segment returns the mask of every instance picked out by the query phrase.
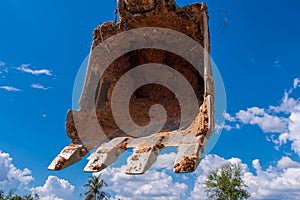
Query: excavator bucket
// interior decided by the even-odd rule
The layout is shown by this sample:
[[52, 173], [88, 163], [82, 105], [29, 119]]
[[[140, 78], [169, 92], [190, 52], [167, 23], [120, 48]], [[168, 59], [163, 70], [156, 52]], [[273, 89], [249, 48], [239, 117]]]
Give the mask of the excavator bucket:
[[66, 128], [68, 136], [72, 139], [72, 143], [61, 151], [49, 166], [49, 170], [61, 170], [79, 161], [94, 149], [84, 170], [88, 172], [99, 172], [116, 161], [120, 155], [128, 149], [133, 149], [133, 154], [128, 160], [126, 174], [144, 174], [156, 160], [158, 155], [164, 148], [177, 147], [177, 156], [174, 162], [174, 173], [193, 172], [197, 167], [214, 128], [214, 86], [210, 61], [210, 43], [208, 23], [208, 9], [204, 3], [197, 3], [180, 8], [173, 0], [118, 0], [119, 21], [104, 23], [94, 30], [94, 36], [83, 88], [79, 103], [80, 109], [67, 111]]

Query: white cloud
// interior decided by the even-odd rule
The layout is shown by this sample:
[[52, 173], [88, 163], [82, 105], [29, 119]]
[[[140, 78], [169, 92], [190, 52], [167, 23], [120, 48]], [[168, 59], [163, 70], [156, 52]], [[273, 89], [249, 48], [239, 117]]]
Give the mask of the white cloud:
[[1, 89], [11, 92], [19, 92], [22, 90], [11, 86], [0, 86], [0, 90]]
[[237, 120], [228, 113], [224, 113], [224, 116], [227, 121], [231, 122], [235, 122]]
[[287, 160], [284, 158], [279, 161], [277, 165], [284, 168], [283, 169], [276, 167], [270, 166], [265, 170], [263, 170], [260, 164], [259, 160], [255, 160], [251, 163], [256, 171], [256, 176], [249, 171], [245, 172], [244, 179], [247, 184], [248, 184], [251, 195], [253, 199], [289, 199], [293, 200], [300, 199], [300, 190], [299, 192], [300, 184], [300, 168], [296, 168], [290, 165], [282, 166], [282, 160]]
[[176, 158], [177, 154], [173, 152], [171, 153], [160, 154], [157, 158], [157, 161], [153, 164], [152, 168], [155, 169], [160, 169], [165, 168], [169, 170], [172, 170], [173, 168], [174, 162]]
[[232, 125], [234, 126], [223, 123], [221, 124], [216, 123], [215, 126], [215, 130], [216, 132], [220, 132], [220, 130], [225, 129], [226, 131], [230, 131], [234, 129], [240, 129], [240, 125], [238, 124]]
[[264, 109], [256, 107], [251, 107], [253, 108], [249, 108], [246, 110], [240, 110], [240, 111], [236, 113], [236, 119], [240, 120], [243, 124], [257, 125], [266, 133], [279, 133], [286, 132], [288, 127], [288, 122], [285, 118], [268, 114]]
[[292, 146], [291, 146], [295, 153], [296, 152], [300, 157], [300, 111], [297, 109], [300, 109], [300, 102], [299, 105], [295, 108], [299, 108], [294, 110], [293, 114], [292, 112], [289, 118], [290, 121], [289, 126], [289, 135], [288, 140], [292, 142]]
[[216, 155], [207, 155], [201, 162], [197, 170], [199, 175], [192, 192], [191, 193], [190, 200], [199, 199], [206, 199], [206, 196], [204, 187], [204, 183], [207, 173], [211, 170], [219, 169], [222, 165], [231, 163], [232, 164], [237, 164], [241, 165], [242, 170], [244, 174], [243, 179], [249, 187], [248, 191], [251, 195], [251, 199], [288, 199], [293, 200], [300, 199], [300, 169], [299, 167], [300, 163], [293, 161], [287, 157], [283, 157], [277, 164], [278, 167], [270, 166], [267, 169], [263, 170], [258, 159], [252, 161], [252, 165], [255, 170], [255, 174], [249, 171], [249, 167], [245, 164], [238, 158], [232, 158], [227, 160]]
[[293, 88], [295, 89], [299, 87], [300, 87], [300, 78], [296, 78], [294, 79]]
[[279, 144], [281, 145], [286, 144], [289, 138], [289, 133], [282, 133], [281, 135], [280, 133], [279, 140]]
[[[278, 150], [280, 146], [290, 142], [291, 144], [291, 150], [300, 155], [300, 97], [296, 98], [290, 97], [295, 94], [295, 89], [300, 88], [300, 78], [295, 78], [293, 82], [293, 87], [286, 92], [285, 92], [280, 105], [276, 106], [270, 105], [268, 109], [256, 107], [248, 108], [245, 110], [241, 110], [236, 113], [234, 117], [232, 117], [228, 114], [226, 118], [228, 123], [223, 126], [233, 127], [237, 125], [247, 124], [252, 125], [257, 125], [261, 128], [263, 132], [268, 133], [279, 133], [266, 138], [268, 141], [272, 141], [276, 146], [274, 147]], [[232, 125], [233, 122], [236, 125]], [[229, 127], [227, 130], [231, 130]]]
[[43, 69], [35, 70], [29, 68], [30, 65], [28, 64], [24, 64], [19, 67], [17, 69], [23, 72], [28, 73], [35, 75], [42, 75], [42, 74], [50, 76], [52, 75], [51, 71], [47, 69]]
[[9, 185], [7, 184], [12, 184], [16, 182], [21, 184], [23, 185], [27, 185], [32, 181], [35, 179], [31, 176], [31, 172], [30, 170], [26, 168], [22, 170], [18, 169], [12, 164], [12, 160], [13, 160], [8, 153], [3, 153], [0, 149], [0, 185], [2, 184]]
[[5, 62], [1, 61], [0, 62], [0, 67], [7, 65], [6, 64]]
[[115, 199], [119, 198], [123, 200], [178, 200], [181, 195], [185, 195], [188, 188], [186, 184], [174, 181], [172, 176], [168, 175], [165, 171], [156, 171], [148, 170], [145, 174], [136, 176], [130, 175], [126, 175], [125, 172], [126, 167], [124, 166], [118, 168], [108, 168], [102, 171], [102, 177], [108, 184], [108, 189], [110, 189], [118, 194]]
[[294, 111], [295, 107], [298, 103], [299, 105], [299, 99], [290, 98], [289, 95], [293, 93], [295, 91], [292, 89], [290, 89], [289, 92], [285, 92], [283, 97], [279, 106], [269, 106], [269, 110], [274, 112], [277, 113], [284, 113], [288, 114]]
[[290, 168], [300, 168], [300, 163], [296, 162], [292, 160], [288, 157], [282, 157], [282, 159], [277, 162], [277, 167], [281, 169]]
[[75, 187], [72, 185], [66, 180], [60, 179], [57, 177], [53, 176], [49, 176], [44, 185], [39, 187], [32, 188], [31, 191], [32, 193], [37, 194], [39, 195], [41, 200], [66, 200], [73, 199], [74, 191]]
[[[31, 174], [30, 170], [26, 168], [22, 170], [16, 168], [12, 162], [13, 160], [8, 153], [3, 153], [0, 149], [0, 186], [11, 188], [17, 187], [20, 191], [22, 190], [26, 191], [30, 189], [28, 189], [28, 184], [35, 180], [34, 179]], [[75, 187], [65, 180], [58, 178], [54, 176], [49, 176], [44, 185], [43, 186], [31, 188], [30, 191], [34, 194], [38, 194], [41, 200], [66, 200], [73, 199], [73, 195]]]
[[34, 84], [32, 84], [31, 87], [35, 89], [46, 90], [50, 89], [49, 88], [42, 85], [38, 83]]

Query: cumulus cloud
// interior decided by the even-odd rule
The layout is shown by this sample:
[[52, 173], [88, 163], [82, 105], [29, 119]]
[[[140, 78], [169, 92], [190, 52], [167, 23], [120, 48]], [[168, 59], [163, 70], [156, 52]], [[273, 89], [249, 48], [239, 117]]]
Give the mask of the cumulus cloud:
[[243, 179], [248, 186], [249, 186], [248, 190], [251, 195], [251, 199], [289, 199], [293, 200], [300, 199], [300, 194], [299, 190], [300, 186], [300, 169], [299, 167], [300, 163], [294, 161], [287, 157], [283, 157], [282, 159], [278, 161], [276, 167], [270, 166], [266, 169], [262, 169], [260, 162], [258, 159], [252, 161], [252, 166], [255, 170], [255, 173], [252, 173], [249, 169], [248, 165], [244, 164], [239, 158], [232, 158], [227, 160], [223, 158], [216, 155], [207, 155], [201, 162], [197, 170], [199, 175], [189, 199], [192, 200], [197, 199], [201, 200], [206, 198], [205, 190], [204, 185], [206, 174], [211, 170], [215, 170], [219, 169], [222, 165], [227, 164], [238, 164], [241, 166], [243, 173]]
[[[296, 152], [299, 156], [300, 154], [300, 119], [300, 112], [298, 109], [296, 112], [296, 110], [290, 115], [289, 120], [290, 120], [289, 127], [289, 133], [288, 140], [292, 142], [292, 146], [291, 146], [295, 153]], [[300, 109], [300, 104], [296, 107], [299, 109]]]
[[269, 110], [276, 113], [283, 113], [288, 114], [292, 113], [295, 109], [295, 105], [296, 107], [298, 103], [299, 105], [299, 99], [295, 99], [290, 97], [290, 96], [294, 91], [294, 89], [290, 89], [289, 92], [285, 92], [283, 97], [279, 106], [269, 106]]
[[74, 199], [74, 191], [75, 187], [68, 182], [67, 180], [59, 179], [58, 177], [54, 176], [49, 176], [44, 185], [39, 187], [32, 188], [31, 191], [32, 193], [37, 194], [39, 195], [41, 200], [63, 200]]
[[11, 86], [0, 86], [0, 89], [7, 90], [5, 91], [12, 92], [19, 92], [22, 90]]
[[73, 199], [73, 195], [75, 187], [67, 181], [54, 176], [49, 176], [44, 185], [39, 187], [36, 187], [29, 189], [28, 184], [33, 182], [34, 180], [29, 169], [26, 168], [22, 170], [15, 167], [15, 166], [12, 162], [13, 160], [8, 153], [5, 153], [0, 150], [0, 186], [7, 187], [17, 187], [21, 190], [25, 191], [30, 190], [34, 194], [38, 194], [41, 200], [66, 200]]
[[38, 83], [34, 84], [33, 85], [32, 83], [31, 88], [43, 90], [48, 90], [49, 88], [42, 85]]
[[278, 141], [279, 145], [282, 146], [280, 145], [286, 144], [289, 138], [289, 133], [283, 133], [281, 134], [280, 135]]
[[300, 163], [293, 161], [291, 158], [287, 157], [282, 157], [281, 160], [280, 159], [277, 163], [277, 167], [281, 169], [290, 168], [300, 168]]
[[251, 107], [253, 108], [249, 108], [246, 110], [241, 110], [237, 113], [236, 114], [236, 118], [242, 122], [244, 124], [257, 125], [266, 133], [279, 133], [286, 132], [288, 127], [288, 121], [286, 118], [272, 115], [268, 114], [265, 110], [257, 107]]
[[21, 184], [22, 185], [27, 185], [32, 181], [35, 179], [31, 176], [31, 172], [30, 170], [26, 168], [22, 170], [21, 169], [17, 169], [12, 162], [13, 159], [12, 159], [8, 153], [3, 153], [0, 149], [0, 185], [3, 184], [1, 185], [6, 184], [4, 185], [12, 184], [16, 182]]
[[28, 64], [25, 64], [21, 65], [21, 66], [17, 68], [17, 70], [27, 73], [29, 73], [35, 75], [41, 75], [43, 74], [48, 76], [52, 76], [52, 75], [51, 71], [47, 69], [43, 69], [35, 70], [29, 68], [30, 65]]
[[161, 154], [157, 157], [157, 161], [153, 164], [152, 169], [160, 169], [164, 168], [170, 170], [174, 169], [173, 168], [174, 162], [176, 158], [176, 153], [172, 152], [170, 153]]
[[114, 197], [115, 199], [134, 200], [178, 200], [181, 195], [185, 195], [188, 187], [185, 183], [176, 182], [171, 175], [168, 175], [165, 170], [159, 171], [148, 170], [145, 174], [137, 176], [127, 175], [124, 173], [126, 168], [127, 167], [123, 166], [119, 168], [108, 168], [101, 172], [103, 176], [101, 176], [108, 184], [108, 188], [115, 192], [119, 195]]
[[291, 97], [294, 93], [297, 88], [299, 88], [300, 81], [299, 77], [293, 80], [293, 87], [286, 92], [285, 92], [280, 104], [281, 105], [275, 106], [271, 105], [267, 108], [252, 107], [245, 110], [241, 110], [236, 113], [232, 116], [228, 114], [224, 116], [228, 122], [223, 126], [233, 127], [237, 125], [258, 125], [264, 133], [271, 133], [271, 136], [266, 138], [271, 141], [278, 146], [276, 146], [277, 150], [281, 145], [291, 142], [291, 149], [300, 156], [300, 98], [295, 98]]
[[252, 164], [256, 172], [256, 175], [248, 171], [245, 172], [244, 178], [249, 187], [251, 193], [252, 199], [289, 199], [293, 200], [300, 199], [300, 192], [299, 194], [300, 182], [299, 180], [300, 176], [300, 168], [295, 166], [296, 162], [292, 161], [291, 160], [290, 165], [282, 165], [283, 161], [287, 158], [282, 158], [277, 165], [281, 168], [270, 166], [267, 169], [263, 170], [258, 159], [254, 160]]

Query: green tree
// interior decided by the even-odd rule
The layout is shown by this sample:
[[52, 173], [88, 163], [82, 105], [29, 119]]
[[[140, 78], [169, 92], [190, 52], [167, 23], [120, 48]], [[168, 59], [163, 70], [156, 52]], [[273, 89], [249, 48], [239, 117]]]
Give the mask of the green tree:
[[242, 179], [242, 171], [240, 166], [235, 164], [233, 165], [226, 165], [222, 166], [219, 170], [213, 170], [209, 172], [206, 178], [205, 183], [205, 191], [209, 200], [241, 200], [246, 199], [250, 197], [250, 195], [247, 190], [248, 186], [246, 185]]
[[30, 194], [24, 196], [24, 200], [39, 200], [39, 195], [35, 194], [34, 195]]
[[0, 190], [0, 200], [4, 199], [5, 197], [5, 191], [4, 190]]
[[6, 198], [9, 199], [13, 198], [13, 193], [14, 195], [13, 190], [9, 190], [8, 195], [7, 194]]
[[26, 196], [22, 197], [18, 195], [14, 195], [12, 190], [9, 191], [7, 195], [5, 195], [5, 191], [4, 190], [0, 190], [0, 200], [39, 200], [39, 196], [37, 194], [31, 195], [33, 194], [24, 195]]
[[108, 193], [103, 191], [103, 187], [107, 186], [107, 183], [103, 180], [101, 178], [101, 174], [98, 176], [91, 176], [88, 181], [88, 183], [83, 186], [89, 189], [84, 193], [85, 197], [85, 200], [108, 200], [110, 196]]
[[12, 196], [11, 195], [10, 200], [24, 200], [21, 196], [15, 195], [16, 196]]

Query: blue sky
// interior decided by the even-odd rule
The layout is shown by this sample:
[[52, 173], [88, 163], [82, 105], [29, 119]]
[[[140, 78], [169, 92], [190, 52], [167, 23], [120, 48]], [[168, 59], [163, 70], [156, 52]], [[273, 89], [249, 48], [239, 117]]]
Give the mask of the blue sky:
[[[202, 162], [197, 173], [189, 176], [175, 176], [167, 168], [149, 171], [152, 176], [132, 177], [131, 183], [145, 186], [135, 190], [125, 192], [120, 189], [125, 182], [129, 182], [128, 177], [123, 175], [122, 167], [117, 167], [106, 170], [103, 174], [113, 190], [124, 199], [139, 199], [133, 195], [134, 191], [150, 199], [153, 194], [145, 192], [149, 190], [170, 199], [199, 199], [203, 191], [200, 186], [203, 175], [208, 169], [217, 167], [226, 162], [241, 163], [245, 172], [245, 178], [250, 186], [253, 199], [267, 198], [280, 200], [283, 194], [291, 199], [300, 197], [300, 149], [300, 95], [300, 64], [298, 60], [300, 53], [299, 1], [291, 1], [284, 3], [278, 0], [268, 1], [250, 1], [236, 2], [229, 0], [206, 0], [209, 9], [211, 41], [211, 55], [221, 74], [225, 85], [227, 100], [227, 119], [225, 127], [216, 146]], [[90, 50], [93, 31], [100, 23], [114, 20], [115, 1], [100, 1], [92, 0], [84, 2], [67, 0], [63, 1], [11, 0], [1, 0], [0, 5], [0, 167], [0, 188], [13, 188], [17, 191], [36, 192], [44, 196], [49, 196], [53, 199], [80, 199], [79, 195], [82, 191], [82, 185], [86, 182], [89, 175], [81, 172], [88, 161], [84, 160], [65, 170], [57, 172], [48, 171], [47, 166], [60, 150], [70, 142], [65, 133], [64, 125], [66, 113], [72, 106], [72, 91], [77, 71]], [[225, 14], [216, 10], [229, 11], [228, 24], [223, 29]], [[196, 1], [177, 0], [178, 6], [186, 5]], [[159, 190], [157, 180], [164, 180], [161, 187], [171, 190], [168, 192]], [[174, 154], [159, 158], [165, 160], [173, 158]], [[61, 191], [65, 191], [66, 195], [61, 197]]]

